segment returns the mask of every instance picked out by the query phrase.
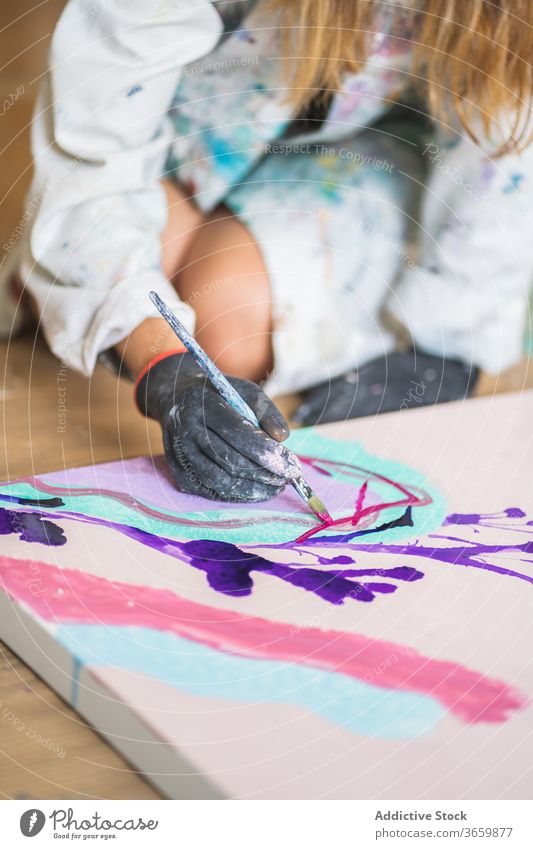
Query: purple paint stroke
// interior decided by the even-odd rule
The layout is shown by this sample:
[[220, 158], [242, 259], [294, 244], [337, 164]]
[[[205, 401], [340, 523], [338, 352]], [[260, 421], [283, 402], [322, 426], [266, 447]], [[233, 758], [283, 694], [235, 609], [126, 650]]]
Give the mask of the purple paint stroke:
[[[253, 553], [244, 551], [232, 543], [206, 540], [195, 540], [182, 542], [152, 534], [137, 528], [97, 517], [90, 517], [83, 514], [58, 512], [53, 514], [56, 519], [73, 520], [105, 527], [116, 531], [146, 546], [186, 562], [193, 567], [205, 572], [209, 585], [218, 592], [233, 596], [251, 595], [254, 586], [252, 572], [266, 573], [283, 581], [312, 593], [332, 604], [339, 605], [349, 598], [364, 602], [374, 601], [376, 592], [386, 592], [382, 589], [372, 591], [362, 581], [352, 579], [367, 576], [391, 577], [397, 580], [409, 582], [422, 579], [423, 573], [409, 567], [396, 567], [391, 569], [323, 570], [291, 564], [273, 562]], [[18, 527], [28, 521], [34, 533], [34, 538], [25, 537], [26, 541], [52, 545], [63, 544], [66, 540], [63, 529], [46, 519], [46, 514], [2, 510], [17, 519], [10, 518], [1, 533], [18, 532]], [[387, 592], [393, 592], [397, 587], [391, 583]], [[49, 532], [48, 536], [44, 531], [45, 525]], [[55, 535], [52, 542], [52, 529]]]
[[66, 543], [66, 538], [62, 529], [56, 524], [48, 519], [44, 513], [16, 511], [0, 507], [0, 535], [18, 534], [21, 541], [33, 543], [39, 543], [51, 546], [58, 546]]
[[192, 566], [205, 572], [209, 585], [218, 592], [234, 596], [250, 595], [253, 587], [252, 572], [267, 573], [288, 583], [311, 592], [332, 604], [342, 604], [348, 597], [365, 602], [374, 600], [374, 592], [393, 592], [398, 588], [394, 585], [382, 583], [372, 588], [370, 584], [352, 580], [355, 577], [373, 576], [390, 577], [402, 581], [412, 581], [422, 579], [423, 573], [409, 567], [398, 567], [390, 569], [325, 570], [304, 566], [294, 568], [294, 565], [273, 562], [253, 553], [243, 551], [231, 543], [217, 541], [195, 540], [183, 544], [182, 549]]
[[508, 508], [500, 513], [494, 514], [477, 514], [457, 513], [451, 514], [444, 519], [443, 526], [452, 525], [470, 525], [483, 524], [485, 519], [492, 523], [497, 519], [512, 518], [525, 518], [525, 512], [519, 508]]
[[[404, 557], [418, 557], [453, 565], [476, 568], [516, 578], [524, 581], [533, 584], [533, 575], [529, 575], [489, 563], [482, 559], [478, 560], [474, 558], [482, 558], [492, 554], [507, 552], [533, 554], [533, 540], [517, 545], [489, 545], [481, 543], [471, 543], [442, 535], [432, 534], [433, 537], [450, 541], [461, 541], [462, 545], [440, 548], [421, 545], [418, 541], [412, 544], [395, 544], [377, 543], [370, 545], [349, 543], [350, 550], [378, 554], [393, 554]], [[308, 540], [305, 545], [307, 549], [311, 545], [323, 544], [327, 545], [329, 541], [326, 536], [315, 540]], [[281, 546], [271, 546], [275, 548]]]
[[[311, 567], [275, 562], [226, 542], [201, 540], [181, 542], [107, 520], [75, 513], [54, 511], [54, 518], [97, 524], [117, 531], [145, 545], [182, 560], [205, 572], [208, 582], [216, 591], [235, 596], [249, 595], [253, 588], [252, 572], [263, 572], [313, 593], [332, 604], [342, 604], [348, 598], [371, 602], [377, 592], [385, 593], [394, 592], [396, 585], [383, 582], [364, 582], [353, 579], [378, 576], [405, 581], [419, 580], [424, 574], [405, 566], [388, 569], [334, 569], [322, 570]], [[440, 548], [414, 543], [391, 544], [383, 543], [367, 544], [355, 541], [364, 535], [412, 523], [408, 507], [401, 516], [374, 529], [354, 531], [339, 535], [306, 538], [305, 543], [295, 542], [255, 546], [255, 553], [260, 549], [272, 551], [278, 549], [292, 551], [298, 554], [311, 553], [315, 547], [340, 546], [353, 552], [361, 552], [422, 558], [447, 564], [475, 568], [515, 578], [533, 584], [533, 576], [487, 562], [488, 556], [504, 553], [533, 555], [533, 540], [516, 545], [494, 545], [472, 542], [451, 536], [432, 534], [428, 537], [459, 544]], [[19, 533], [22, 540], [50, 545], [62, 545], [65, 541], [63, 530], [42, 514], [0, 509], [0, 533]], [[466, 517], [476, 520], [480, 526], [489, 524], [491, 519], [524, 518], [525, 514], [518, 508], [511, 508], [499, 514], [451, 514], [444, 524], [467, 525]], [[318, 554], [319, 563], [342, 565], [353, 563], [353, 558], [344, 553], [339, 556], [328, 558]]]

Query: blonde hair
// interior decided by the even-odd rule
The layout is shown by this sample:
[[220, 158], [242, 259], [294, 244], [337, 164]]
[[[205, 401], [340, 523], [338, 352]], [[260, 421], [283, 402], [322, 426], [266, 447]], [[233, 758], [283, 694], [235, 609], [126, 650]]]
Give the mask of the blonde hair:
[[[383, 8], [399, 13], [413, 15], [413, 58], [412, 75], [424, 88], [430, 115], [445, 122], [454, 108], [464, 129], [475, 141], [480, 142], [475, 129], [480, 117], [484, 134], [499, 133], [496, 156], [523, 148], [530, 141], [531, 129], [532, 69], [529, 58], [533, 55], [533, 0], [422, 0], [415, 9], [407, 0], [385, 3], [380, 0], [268, 0], [280, 15], [286, 58], [292, 73], [291, 98], [296, 110], [302, 110], [309, 101], [323, 91], [330, 93], [341, 89], [343, 73], [359, 71], [366, 61], [378, 11]], [[505, 131], [498, 123], [504, 121]]]

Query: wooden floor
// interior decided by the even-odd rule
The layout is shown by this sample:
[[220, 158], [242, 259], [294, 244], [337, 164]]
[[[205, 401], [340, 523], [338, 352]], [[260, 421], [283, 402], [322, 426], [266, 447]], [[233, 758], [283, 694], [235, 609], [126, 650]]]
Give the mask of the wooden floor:
[[[155, 452], [160, 453], [159, 428], [141, 418], [132, 407], [130, 385], [121, 385], [100, 368], [90, 381], [69, 372], [66, 376], [66, 432], [58, 432], [58, 377], [61, 366], [33, 331], [20, 338], [0, 347], [3, 380], [2, 443], [0, 454], [1, 480], [35, 472], [149, 452], [152, 443]], [[79, 798], [156, 799], [159, 795], [138, 775], [19, 659], [0, 645], [0, 795], [7, 798], [74, 799]], [[6, 242], [23, 213], [23, 198], [30, 180], [29, 126], [36, 87], [44, 65], [48, 39], [63, 5], [61, 0], [7, 2], [0, 3], [0, 115], [8, 98], [14, 103], [0, 118], [0, 244]]]
[[[159, 427], [138, 416], [131, 401], [131, 385], [121, 384], [99, 368], [90, 381], [70, 372], [65, 373], [34, 330], [0, 347], [3, 381], [2, 447], [0, 451], [0, 479], [148, 453], [160, 453]], [[158, 795], [24, 664], [4, 647], [0, 655], [0, 795], [9, 798], [124, 798], [155, 799]], [[44, 64], [48, 38], [63, 4], [60, 0], [31, 3], [27, 0], [0, 5], [0, 54], [3, 63], [0, 75], [0, 105], [16, 91], [23, 92], [0, 119], [0, 245], [5, 242], [22, 216], [24, 194], [30, 178], [28, 129], [36, 86]], [[527, 360], [497, 380], [483, 377], [479, 389], [483, 393], [533, 386], [533, 370]], [[66, 393], [66, 424], [64, 432], [59, 431], [58, 376]], [[59, 755], [51, 750], [60, 747]]]

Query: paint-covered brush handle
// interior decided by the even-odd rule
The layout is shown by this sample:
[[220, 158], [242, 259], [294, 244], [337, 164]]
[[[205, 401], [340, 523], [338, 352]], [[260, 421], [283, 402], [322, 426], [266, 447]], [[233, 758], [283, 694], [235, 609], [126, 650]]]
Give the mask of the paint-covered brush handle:
[[181, 322], [168, 308], [156, 292], [151, 291], [149, 296], [152, 302], [171, 327], [198, 365], [204, 372], [224, 400], [237, 412], [256, 427], [260, 429], [260, 424], [255, 414], [249, 406], [212, 361]]

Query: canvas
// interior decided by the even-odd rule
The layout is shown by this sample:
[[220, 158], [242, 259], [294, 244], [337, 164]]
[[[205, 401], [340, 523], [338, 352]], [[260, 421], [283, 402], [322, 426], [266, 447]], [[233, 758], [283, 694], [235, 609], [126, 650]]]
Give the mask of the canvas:
[[292, 433], [289, 444], [302, 460], [306, 478], [333, 514], [334, 525], [320, 527], [290, 487], [272, 502], [250, 505], [216, 503], [176, 492], [161, 458], [138, 458], [11, 481], [0, 486], [1, 579], [0, 636], [167, 796], [191, 798], [530, 798], [533, 775], [533, 587], [532, 392], [399, 413]]

